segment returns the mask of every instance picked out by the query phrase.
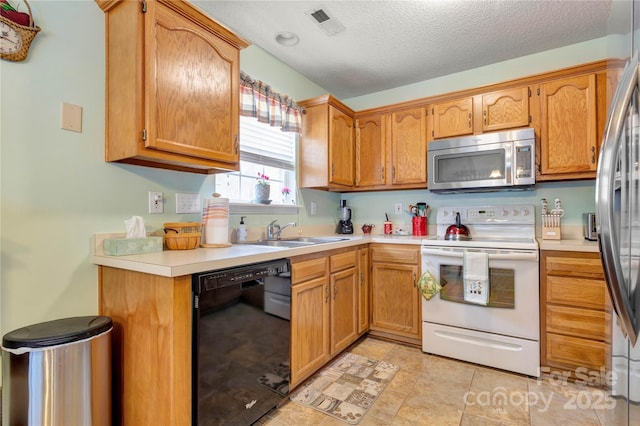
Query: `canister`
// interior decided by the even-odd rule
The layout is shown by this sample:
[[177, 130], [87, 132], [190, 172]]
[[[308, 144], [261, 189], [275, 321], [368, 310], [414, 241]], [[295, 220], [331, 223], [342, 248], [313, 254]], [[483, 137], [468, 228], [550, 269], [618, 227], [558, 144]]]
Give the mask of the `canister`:
[[413, 216], [412, 219], [412, 234], [415, 236], [423, 236], [427, 235], [427, 218], [424, 216]]
[[392, 234], [392, 222], [390, 221], [385, 221], [384, 224], [384, 234], [386, 234], [388, 235]]

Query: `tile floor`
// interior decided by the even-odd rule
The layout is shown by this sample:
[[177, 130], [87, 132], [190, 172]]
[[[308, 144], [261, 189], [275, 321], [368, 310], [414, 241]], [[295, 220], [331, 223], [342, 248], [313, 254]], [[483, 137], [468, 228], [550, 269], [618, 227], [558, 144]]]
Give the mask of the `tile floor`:
[[[390, 362], [402, 367], [360, 422], [360, 426], [383, 425], [452, 425], [467, 426], [520, 425], [541, 426], [556, 425], [569, 426], [573, 425], [588, 426], [619, 425], [623, 422], [615, 421], [619, 411], [616, 407], [616, 401], [607, 396], [601, 389], [570, 383], [562, 383], [549, 379], [538, 379], [432, 355], [425, 354], [419, 349], [367, 337], [354, 345], [349, 351], [366, 357]], [[260, 421], [261, 425], [271, 426], [330, 425], [343, 426], [347, 424], [317, 411], [289, 401]]]

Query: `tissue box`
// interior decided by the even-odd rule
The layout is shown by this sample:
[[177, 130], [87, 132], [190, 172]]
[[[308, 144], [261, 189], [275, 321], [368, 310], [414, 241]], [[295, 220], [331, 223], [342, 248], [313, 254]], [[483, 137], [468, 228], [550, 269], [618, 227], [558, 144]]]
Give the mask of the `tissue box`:
[[107, 255], [117, 256], [155, 252], [159, 252], [163, 250], [163, 237], [140, 237], [138, 238], [120, 238], [104, 239], [103, 246], [104, 254]]

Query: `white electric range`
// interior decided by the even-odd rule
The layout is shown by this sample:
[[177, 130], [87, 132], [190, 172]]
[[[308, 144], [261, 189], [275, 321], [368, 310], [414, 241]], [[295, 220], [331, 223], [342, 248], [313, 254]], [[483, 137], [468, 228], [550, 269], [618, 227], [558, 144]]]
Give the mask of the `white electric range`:
[[[539, 318], [539, 253], [535, 233], [535, 211], [533, 205], [504, 205], [500, 206], [442, 207], [437, 209], [436, 220], [437, 236], [422, 240], [422, 272], [431, 274], [443, 287], [431, 300], [422, 299], [423, 339], [422, 351], [538, 377], [540, 373]], [[455, 222], [456, 213], [460, 214], [461, 223], [470, 230], [471, 240], [448, 240], [444, 238], [447, 228]]]

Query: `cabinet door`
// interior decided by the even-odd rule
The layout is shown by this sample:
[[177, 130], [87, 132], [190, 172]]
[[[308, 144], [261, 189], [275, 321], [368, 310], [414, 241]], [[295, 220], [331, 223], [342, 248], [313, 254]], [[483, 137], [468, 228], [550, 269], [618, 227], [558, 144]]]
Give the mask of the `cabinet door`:
[[145, 102], [146, 130], [145, 147], [200, 158], [234, 163], [238, 163], [239, 103], [239, 51], [231, 45], [207, 32], [187, 18], [177, 14], [160, 2], [154, 2], [147, 15], [148, 23], [145, 27], [147, 34], [145, 70], [146, 88]]
[[295, 386], [325, 364], [330, 358], [329, 298], [330, 294], [328, 277], [324, 277], [292, 286], [291, 305], [291, 387]]
[[418, 267], [414, 265], [383, 263], [372, 262], [372, 283], [371, 324], [370, 328], [402, 335], [416, 337], [420, 336], [419, 308], [420, 304], [419, 293], [416, 287], [417, 283]]
[[356, 267], [331, 274], [331, 301], [330, 305], [331, 309], [331, 355], [335, 354], [345, 349], [353, 342], [357, 339], [358, 319], [358, 276]]
[[426, 183], [427, 172], [426, 159], [426, 109], [422, 107], [414, 108], [391, 113], [392, 129], [392, 184], [399, 184]]
[[382, 114], [377, 114], [369, 116], [361, 117], [356, 120], [356, 185], [360, 187], [380, 185], [385, 185], [386, 139], [386, 115]]
[[596, 102], [596, 74], [591, 74], [557, 80], [542, 84], [540, 88], [541, 118], [540, 153], [540, 175], [557, 175], [563, 179], [565, 174], [591, 172], [593, 176], [597, 167]]
[[439, 103], [432, 105], [433, 135], [434, 139], [441, 138], [464, 135], [468, 135], [473, 133], [473, 98], [470, 97], [457, 100]]
[[365, 332], [369, 329], [369, 308], [370, 304], [369, 291], [370, 282], [369, 281], [369, 272], [370, 268], [369, 261], [369, 248], [363, 248], [359, 250], [359, 271], [358, 312], [358, 333], [361, 334]]
[[354, 136], [353, 119], [346, 114], [329, 105], [329, 159], [331, 166], [329, 172], [329, 182], [337, 185], [354, 186]]
[[527, 126], [529, 123], [529, 88], [526, 87], [504, 90], [482, 95], [483, 120], [482, 127], [483, 132], [487, 132]]

